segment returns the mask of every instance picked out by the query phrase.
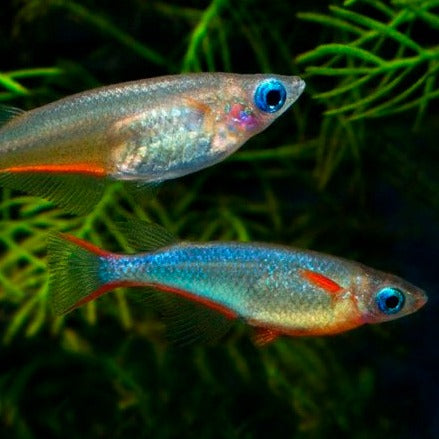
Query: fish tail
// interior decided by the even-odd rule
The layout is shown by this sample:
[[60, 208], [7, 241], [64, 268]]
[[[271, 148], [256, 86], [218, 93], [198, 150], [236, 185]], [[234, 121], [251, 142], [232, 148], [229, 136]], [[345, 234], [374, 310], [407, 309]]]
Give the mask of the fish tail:
[[[101, 296], [117, 287], [145, 287], [139, 298], [157, 308], [159, 312], [166, 320], [169, 338], [182, 345], [198, 341], [212, 342], [222, 337], [229, 329], [238, 316], [235, 312], [213, 301], [197, 296], [191, 292], [163, 284], [156, 283], [149, 280], [147, 261], [143, 258], [142, 274], [138, 277], [135, 270], [123, 271], [127, 256], [107, 252], [85, 241], [70, 235], [57, 234], [50, 237], [48, 262], [50, 275], [50, 300], [54, 313], [62, 315]], [[132, 248], [147, 253], [177, 243], [177, 238], [158, 225], [133, 219], [126, 223], [117, 224], [117, 231], [123, 234]]]
[[109, 283], [102, 279], [101, 273], [106, 260], [111, 254], [100, 249], [89, 243], [70, 235], [55, 234], [50, 237], [49, 246], [48, 261], [50, 276], [50, 299], [53, 310], [57, 315], [65, 314], [82, 305], [100, 296], [114, 288], [114, 284]]

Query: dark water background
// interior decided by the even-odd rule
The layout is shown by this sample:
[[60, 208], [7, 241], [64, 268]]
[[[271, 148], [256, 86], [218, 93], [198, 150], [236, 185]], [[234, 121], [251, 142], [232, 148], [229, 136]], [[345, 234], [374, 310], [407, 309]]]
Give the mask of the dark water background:
[[[439, 200], [438, 103], [431, 100], [421, 118], [415, 109], [356, 121], [323, 116], [324, 111], [357, 101], [381, 86], [376, 82], [336, 99], [315, 99], [315, 94], [340, 86], [338, 77], [306, 74], [307, 67], [325, 64], [323, 59], [298, 65], [296, 56], [326, 43], [350, 43], [350, 32], [298, 19], [297, 12], [328, 14], [328, 2], [245, 1], [187, 2], [27, 0], [3, 2], [0, 12], [1, 72], [40, 67], [62, 68], [62, 74], [29, 77], [18, 80], [32, 91], [24, 96], [5, 90], [0, 100], [27, 109], [93, 86], [188, 70], [212, 70], [242, 72], [270, 71], [286, 74], [305, 74], [308, 89], [292, 109], [264, 133], [251, 140], [240, 152], [218, 166], [164, 185], [158, 200], [140, 204], [150, 217], [188, 239], [245, 239], [298, 245], [347, 257], [399, 275], [428, 291], [429, 301], [423, 310], [404, 319], [327, 338], [282, 339], [262, 349], [254, 347], [245, 328], [238, 328], [219, 345], [176, 348], [163, 342], [160, 325], [155, 317], [123, 319], [114, 299], [103, 300], [96, 313], [78, 312], [63, 322], [55, 321], [48, 310], [33, 328], [28, 327], [40, 307], [26, 314], [11, 337], [11, 324], [40, 285], [31, 282], [21, 298], [7, 290], [6, 277], [19, 286], [23, 279], [10, 270], [0, 275], [0, 331], [5, 337], [0, 349], [0, 438], [114, 438], [124, 437], [289, 438], [439, 438], [438, 290]], [[66, 228], [63, 215], [51, 222], [45, 209], [36, 224], [26, 204], [2, 216], [4, 223], [16, 222], [21, 237], [27, 224], [42, 230]], [[427, 49], [439, 45], [437, 29], [415, 20], [398, 29]], [[404, 7], [395, 3], [363, 1], [346, 9], [376, 20], [383, 20], [382, 4], [396, 14]], [[423, 74], [421, 63], [382, 99], [390, 100]], [[408, 53], [396, 54], [394, 42], [383, 38], [381, 45], [368, 47], [374, 54], [395, 59]], [[1, 261], [20, 251], [2, 238], [0, 250]], [[158, 56], [135, 47], [136, 41], [152, 49]], [[412, 13], [428, 2], [409, 2]], [[3, 193], [3, 203], [21, 195]], [[438, 10], [428, 10], [439, 21]], [[106, 228], [98, 222], [97, 232]], [[44, 261], [44, 251], [36, 256]]]

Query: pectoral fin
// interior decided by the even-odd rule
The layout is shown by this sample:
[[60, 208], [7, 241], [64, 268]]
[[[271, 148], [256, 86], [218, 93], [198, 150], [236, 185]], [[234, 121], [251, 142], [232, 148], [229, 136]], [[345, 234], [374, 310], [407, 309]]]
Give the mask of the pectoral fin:
[[258, 346], [262, 346], [272, 342], [273, 341], [280, 335], [280, 333], [274, 330], [267, 328], [259, 327], [255, 327], [254, 330], [253, 336], [252, 338], [254, 343]]
[[0, 127], [16, 117], [25, 113], [25, 111], [21, 109], [15, 107], [3, 105], [0, 105]]
[[328, 277], [320, 273], [314, 271], [308, 270], [302, 270], [301, 275], [308, 281], [314, 285], [323, 289], [329, 293], [333, 294], [337, 293], [343, 289], [340, 285]]

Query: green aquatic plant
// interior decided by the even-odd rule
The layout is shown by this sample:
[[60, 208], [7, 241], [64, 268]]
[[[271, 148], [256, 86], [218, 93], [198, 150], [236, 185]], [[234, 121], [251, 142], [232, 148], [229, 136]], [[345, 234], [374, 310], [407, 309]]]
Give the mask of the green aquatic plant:
[[50, 67], [48, 68], [37, 68], [25, 69], [8, 72], [0, 72], [0, 86], [4, 89], [0, 94], [0, 101], [8, 101], [19, 96], [27, 96], [33, 93], [19, 81], [31, 78], [42, 78], [62, 75], [62, 69], [54, 67]]
[[[305, 65], [309, 77], [322, 76], [336, 77], [336, 81], [328, 91], [318, 93], [313, 97], [324, 103], [328, 108], [325, 113], [329, 116], [342, 115], [350, 121], [366, 118], [376, 118], [415, 109], [417, 113], [417, 124], [428, 109], [428, 104], [439, 97], [437, 78], [439, 69], [439, 47], [436, 43], [425, 47], [422, 42], [425, 38], [425, 33], [437, 31], [439, 27], [439, 17], [432, 11], [439, 6], [437, 1], [394, 1], [390, 3], [377, 0], [368, 1], [345, 1], [345, 7], [330, 5], [330, 14], [307, 12], [299, 13], [298, 17], [309, 22], [332, 27], [338, 31], [340, 42], [323, 44], [297, 57], [297, 63]], [[365, 6], [367, 11], [360, 12]]]

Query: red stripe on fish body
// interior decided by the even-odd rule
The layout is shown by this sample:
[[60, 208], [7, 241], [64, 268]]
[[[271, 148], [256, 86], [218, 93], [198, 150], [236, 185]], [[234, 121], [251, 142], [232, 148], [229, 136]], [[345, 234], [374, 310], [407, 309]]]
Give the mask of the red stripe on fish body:
[[3, 170], [0, 170], [0, 172], [23, 173], [56, 173], [77, 174], [81, 174], [96, 177], [102, 177], [106, 175], [104, 168], [87, 163], [77, 163], [79, 164], [59, 165], [44, 165], [22, 166], [18, 166], [7, 168]]

